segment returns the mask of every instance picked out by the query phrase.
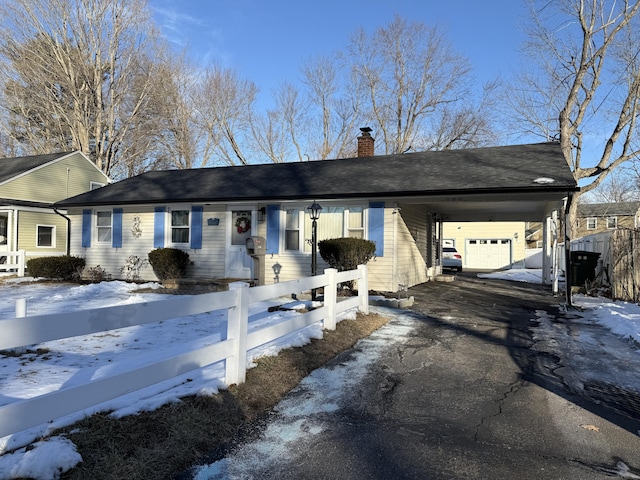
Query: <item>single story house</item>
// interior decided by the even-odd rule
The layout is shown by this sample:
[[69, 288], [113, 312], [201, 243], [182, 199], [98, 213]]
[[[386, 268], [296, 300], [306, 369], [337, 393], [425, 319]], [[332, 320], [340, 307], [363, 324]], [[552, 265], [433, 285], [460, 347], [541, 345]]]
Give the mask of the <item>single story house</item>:
[[67, 253], [68, 241], [69, 219], [62, 216], [64, 212], [56, 211], [54, 203], [63, 199], [83, 193], [107, 184], [109, 179], [93, 162], [80, 152], [68, 152], [0, 159], [0, 258], [3, 252], [25, 250], [27, 258], [63, 254]]
[[[87, 268], [99, 265], [115, 278], [122, 278], [120, 271], [131, 255], [146, 259], [149, 251], [163, 246], [187, 250], [193, 263], [188, 273], [192, 277], [254, 279], [254, 261], [247, 254], [245, 243], [249, 235], [266, 238], [265, 269], [259, 283], [266, 284], [311, 275], [311, 221], [306, 209], [314, 201], [323, 206], [317, 225], [318, 239], [351, 236], [368, 239], [376, 243], [376, 257], [368, 263], [370, 289], [392, 292], [427, 281], [440, 272], [442, 223], [448, 221], [545, 221], [578, 187], [557, 143], [547, 143], [373, 156], [373, 139], [365, 128], [358, 139], [358, 157], [346, 159], [149, 172], [58, 202], [56, 207], [67, 210], [71, 223], [71, 254], [85, 257]], [[140, 272], [143, 279], [154, 280], [156, 276], [148, 265]], [[318, 258], [318, 271], [322, 272], [323, 262]]]

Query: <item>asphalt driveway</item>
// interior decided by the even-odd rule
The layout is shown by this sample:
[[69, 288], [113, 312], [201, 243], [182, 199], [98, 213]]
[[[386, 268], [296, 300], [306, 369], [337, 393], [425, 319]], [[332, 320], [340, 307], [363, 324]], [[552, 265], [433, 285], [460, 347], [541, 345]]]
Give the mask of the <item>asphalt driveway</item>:
[[559, 308], [564, 298], [554, 298], [547, 287], [496, 280], [484, 280], [462, 274], [452, 283], [433, 282], [409, 289], [416, 303], [377, 334], [384, 345], [362, 371], [357, 360], [368, 355], [367, 341], [339, 357], [315, 376], [349, 384], [340, 398], [321, 397], [326, 386], [314, 392], [308, 383], [293, 391], [286, 402], [294, 402], [300, 414], [286, 417], [291, 407], [276, 409], [270, 420], [255, 430], [255, 442], [272, 431], [287, 432], [292, 425], [302, 434], [289, 444], [283, 435], [268, 448], [276, 452], [270, 460], [263, 460], [264, 446], [251, 449], [239, 444], [234, 448], [245, 465], [235, 469], [230, 458], [224, 468], [202, 471], [198, 478], [360, 479], [581, 479], [640, 478], [640, 412], [637, 395], [611, 390], [575, 392], [564, 374], [567, 360], [536, 347], [530, 330], [537, 312], [543, 311], [560, 324], [572, 322], [572, 315]]

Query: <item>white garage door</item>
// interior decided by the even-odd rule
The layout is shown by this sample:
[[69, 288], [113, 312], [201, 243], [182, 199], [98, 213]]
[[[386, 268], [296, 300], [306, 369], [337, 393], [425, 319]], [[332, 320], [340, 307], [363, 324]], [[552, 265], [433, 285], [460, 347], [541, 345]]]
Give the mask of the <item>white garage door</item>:
[[512, 263], [511, 256], [511, 239], [467, 239], [466, 244], [464, 264], [466, 268], [477, 269], [497, 269], [508, 266]]

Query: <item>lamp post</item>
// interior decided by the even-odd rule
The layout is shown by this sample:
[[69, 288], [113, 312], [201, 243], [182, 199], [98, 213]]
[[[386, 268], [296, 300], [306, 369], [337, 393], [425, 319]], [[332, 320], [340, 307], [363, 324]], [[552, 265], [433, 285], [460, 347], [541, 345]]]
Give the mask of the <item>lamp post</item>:
[[[315, 276], [316, 274], [317, 263], [316, 259], [317, 255], [317, 221], [319, 218], [322, 208], [315, 200], [312, 204], [307, 207], [310, 217], [312, 221], [312, 260], [311, 265], [312, 275]], [[316, 290], [312, 288], [312, 301], [315, 301], [316, 297]]]

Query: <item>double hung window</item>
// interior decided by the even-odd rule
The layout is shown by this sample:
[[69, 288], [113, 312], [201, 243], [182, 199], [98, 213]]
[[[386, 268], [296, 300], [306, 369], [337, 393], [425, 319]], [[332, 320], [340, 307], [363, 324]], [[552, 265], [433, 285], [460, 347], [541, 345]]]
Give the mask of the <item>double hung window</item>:
[[186, 209], [182, 210], [171, 210], [171, 243], [176, 244], [187, 244], [190, 240], [190, 211]]
[[37, 225], [37, 247], [55, 247], [55, 226], [43, 225]]
[[106, 243], [112, 241], [112, 211], [108, 210], [109, 211], [96, 211], [96, 218], [97, 241]]

